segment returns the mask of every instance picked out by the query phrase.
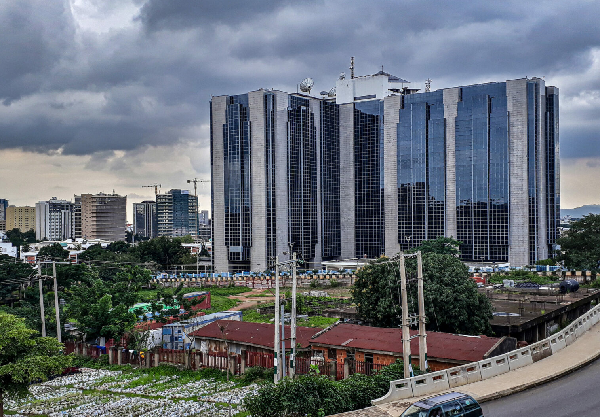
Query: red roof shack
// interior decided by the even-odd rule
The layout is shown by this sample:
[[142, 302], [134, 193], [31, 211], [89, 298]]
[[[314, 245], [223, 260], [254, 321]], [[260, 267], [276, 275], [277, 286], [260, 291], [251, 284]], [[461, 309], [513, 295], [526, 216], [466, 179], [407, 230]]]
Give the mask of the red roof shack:
[[[204, 352], [210, 353], [225, 352], [225, 343], [229, 343], [229, 351], [240, 354], [242, 350], [256, 352], [273, 353], [274, 345], [274, 325], [266, 323], [255, 323], [239, 321], [225, 321], [221, 320], [212, 323], [189, 334], [189, 336], [195, 338], [195, 347]], [[317, 328], [301, 327], [297, 327], [296, 336], [299, 346], [298, 351], [310, 351], [310, 345], [310, 338], [322, 329]], [[285, 337], [289, 339], [291, 332], [289, 326], [285, 326]], [[290, 341], [286, 340], [286, 347], [290, 349]], [[226, 327], [222, 333], [220, 326]]]
[[[381, 328], [342, 323], [337, 323], [313, 337], [310, 344], [316, 355], [322, 356], [327, 360], [334, 360], [342, 361], [347, 357], [353, 357], [357, 361], [369, 362], [375, 364], [390, 364], [403, 357], [401, 328]], [[507, 337], [498, 338], [483, 336], [470, 336], [436, 332], [427, 332], [428, 364], [430, 369], [435, 371], [449, 368], [458, 365], [478, 361], [510, 351], [516, 348], [516, 339]], [[415, 366], [419, 364], [419, 353], [418, 338], [413, 338], [411, 342], [412, 361]], [[411, 337], [419, 333], [415, 330], [411, 330]]]

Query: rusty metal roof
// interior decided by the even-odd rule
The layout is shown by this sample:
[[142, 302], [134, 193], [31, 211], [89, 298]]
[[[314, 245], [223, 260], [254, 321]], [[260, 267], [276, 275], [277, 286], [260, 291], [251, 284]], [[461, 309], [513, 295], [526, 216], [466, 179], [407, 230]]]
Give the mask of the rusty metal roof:
[[[311, 344], [315, 344], [342, 347], [346, 349], [353, 348], [358, 350], [384, 352], [398, 356], [402, 354], [402, 333], [400, 328], [381, 328], [342, 323], [337, 323], [311, 340]], [[428, 358], [435, 358], [470, 362], [483, 360], [485, 355], [501, 340], [500, 338], [481, 336], [471, 336], [437, 332], [427, 332], [427, 338]], [[418, 338], [413, 338], [411, 342], [411, 352], [416, 357], [419, 351]], [[417, 335], [418, 331], [410, 330], [411, 336]]]
[[[258, 323], [224, 320], [220, 320], [212, 323], [191, 333], [190, 336], [224, 340], [226, 337], [228, 341], [255, 345], [273, 349], [274, 347], [274, 325], [266, 323]], [[296, 332], [296, 339], [302, 348], [306, 348], [309, 346], [310, 338], [323, 329], [317, 328], [302, 327], [298, 326]], [[291, 336], [290, 326], [285, 326], [285, 337], [287, 339]], [[286, 340], [287, 347], [290, 347], [290, 340]], [[223, 334], [219, 326], [225, 327]]]

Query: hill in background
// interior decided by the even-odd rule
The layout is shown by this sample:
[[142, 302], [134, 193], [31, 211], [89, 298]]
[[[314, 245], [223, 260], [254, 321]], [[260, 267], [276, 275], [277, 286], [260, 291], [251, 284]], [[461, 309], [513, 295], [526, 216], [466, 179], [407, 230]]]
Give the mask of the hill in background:
[[561, 209], [561, 217], [564, 216], [569, 215], [574, 218], [579, 218], [589, 214], [600, 214], [600, 205], [586, 205], [571, 209]]

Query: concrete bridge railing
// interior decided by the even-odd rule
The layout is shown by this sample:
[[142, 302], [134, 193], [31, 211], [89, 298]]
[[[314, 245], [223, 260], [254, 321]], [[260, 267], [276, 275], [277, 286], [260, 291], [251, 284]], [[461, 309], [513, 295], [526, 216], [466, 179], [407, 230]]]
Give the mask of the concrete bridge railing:
[[600, 321], [600, 305], [597, 305], [559, 332], [538, 342], [525, 347], [514, 350], [508, 353], [484, 360], [410, 378], [403, 379], [390, 382], [390, 389], [386, 395], [372, 401], [372, 405], [377, 405], [400, 400], [434, 394], [464, 385], [488, 379], [537, 362], [556, 353], [561, 350], [566, 348], [593, 326]]

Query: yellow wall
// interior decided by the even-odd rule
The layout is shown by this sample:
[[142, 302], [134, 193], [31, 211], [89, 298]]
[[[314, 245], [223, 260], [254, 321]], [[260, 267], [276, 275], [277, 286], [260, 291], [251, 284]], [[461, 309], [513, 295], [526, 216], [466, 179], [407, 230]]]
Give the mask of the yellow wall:
[[6, 210], [6, 230], [11, 230], [17, 228], [22, 232], [26, 232], [30, 230], [35, 230], [35, 207], [24, 206], [24, 207], [9, 206]]

